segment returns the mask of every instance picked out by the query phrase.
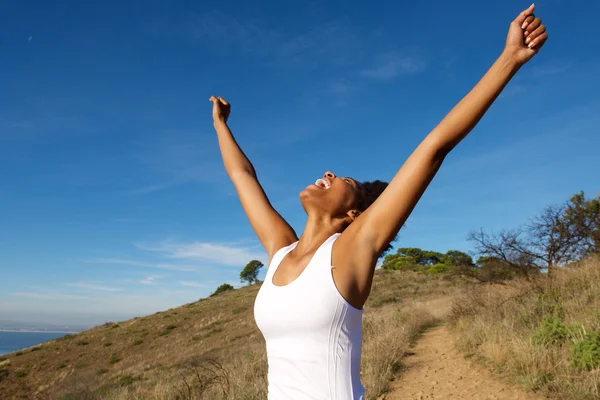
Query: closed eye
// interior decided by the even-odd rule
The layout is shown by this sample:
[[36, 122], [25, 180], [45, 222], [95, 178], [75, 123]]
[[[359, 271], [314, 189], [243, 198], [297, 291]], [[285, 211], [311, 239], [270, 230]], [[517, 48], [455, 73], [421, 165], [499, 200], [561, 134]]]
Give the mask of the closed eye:
[[356, 184], [355, 181], [352, 180], [348, 178], [343, 178], [343, 180], [351, 186], [352, 186], [354, 190], [356, 190], [358, 189]]

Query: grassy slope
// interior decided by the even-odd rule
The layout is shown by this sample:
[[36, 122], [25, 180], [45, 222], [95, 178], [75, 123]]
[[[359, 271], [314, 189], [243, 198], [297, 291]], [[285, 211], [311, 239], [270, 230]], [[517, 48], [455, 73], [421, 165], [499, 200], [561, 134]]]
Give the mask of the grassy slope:
[[[534, 281], [518, 280], [502, 285], [480, 287], [467, 292], [456, 300], [453, 318], [459, 346], [469, 356], [473, 356], [511, 380], [550, 398], [563, 399], [600, 399], [600, 259], [583, 262], [570, 268], [557, 270], [552, 279], [544, 275]], [[588, 368], [579, 368], [574, 364], [582, 361], [582, 354]], [[585, 349], [580, 355], [573, 351], [574, 347]]]
[[[101, 326], [20, 352], [0, 357], [0, 398], [79, 399], [214, 399], [266, 399], [266, 379], [267, 367], [264, 341], [255, 324], [252, 311], [259, 285], [253, 285], [163, 312], [110, 325]], [[437, 316], [447, 309], [456, 290], [450, 282], [440, 277], [422, 275], [414, 273], [377, 271], [371, 296], [365, 307], [362, 378], [369, 399], [373, 399], [386, 390], [388, 382], [397, 371], [401, 357], [420, 330], [435, 322]]]

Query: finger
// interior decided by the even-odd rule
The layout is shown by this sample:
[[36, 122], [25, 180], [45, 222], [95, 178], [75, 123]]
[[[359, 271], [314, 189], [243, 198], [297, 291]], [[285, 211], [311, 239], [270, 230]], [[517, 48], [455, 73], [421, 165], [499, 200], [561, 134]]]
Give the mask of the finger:
[[525, 42], [527, 44], [531, 43], [534, 40], [543, 33], [544, 33], [546, 29], [545, 25], [540, 25], [537, 29], [532, 32], [531, 33], [527, 38]]
[[209, 101], [213, 102], [213, 103], [218, 100], [217, 99], [215, 96], [211, 96], [209, 99]]
[[220, 97], [217, 98], [222, 102], [220, 103], [223, 103], [225, 105], [229, 105], [229, 104], [224, 98]]
[[522, 24], [521, 27], [524, 31], [531, 23], [531, 22], [535, 20], [535, 16], [536, 15], [532, 14], [528, 16]]
[[535, 18], [527, 27], [524, 33], [526, 37], [528, 36], [541, 25], [541, 19], [539, 18]]
[[534, 9], [535, 9], [535, 4], [530, 5], [527, 9], [522, 11], [517, 17], [515, 20], [515, 22], [519, 23], [517, 24], [522, 27], [522, 25], [527, 17], [532, 14]]
[[546, 41], [548, 37], [548, 36], [547, 32], [544, 32], [533, 40], [529, 45], [529, 48], [534, 50], [538, 50], [543, 46]]

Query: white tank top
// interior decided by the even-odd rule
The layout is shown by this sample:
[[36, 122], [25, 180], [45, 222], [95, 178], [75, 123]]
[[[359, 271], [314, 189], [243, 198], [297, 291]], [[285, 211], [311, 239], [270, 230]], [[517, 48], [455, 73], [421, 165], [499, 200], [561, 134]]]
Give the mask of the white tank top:
[[362, 310], [358, 310], [347, 302], [336, 288], [331, 271], [332, 245], [340, 234], [336, 232], [320, 246], [303, 272], [292, 282], [284, 286], [275, 286], [271, 280], [281, 261], [299, 242], [294, 243], [277, 251], [273, 257], [264, 281], [255, 299], [254, 310], [255, 320], [266, 341], [268, 364], [268, 400], [364, 400], [364, 388], [360, 381], [360, 369], [362, 338]]

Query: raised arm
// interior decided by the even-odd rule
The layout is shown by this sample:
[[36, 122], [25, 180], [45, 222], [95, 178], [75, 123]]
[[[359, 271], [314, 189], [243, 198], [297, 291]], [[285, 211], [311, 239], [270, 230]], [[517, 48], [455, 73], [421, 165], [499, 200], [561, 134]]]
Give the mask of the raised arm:
[[235, 140], [227, 124], [227, 120], [230, 113], [230, 105], [223, 98], [214, 96], [209, 99], [213, 104], [213, 114], [214, 124], [225, 168], [236, 189], [243, 208], [256, 234], [267, 252], [270, 259], [279, 248], [290, 244], [297, 240], [297, 236], [291, 227], [271, 205], [259, 182], [254, 168]]
[[533, 16], [534, 5], [521, 13], [510, 25], [506, 43], [504, 50], [488, 71], [476, 85], [445, 117], [427, 136], [412, 154], [397, 173], [386, 189], [372, 205], [347, 228], [353, 231], [360, 242], [361, 247], [366, 245], [377, 257], [398, 232], [438, 170], [447, 154], [472, 130], [520, 67], [534, 56], [546, 41], [547, 35], [540, 19]]

